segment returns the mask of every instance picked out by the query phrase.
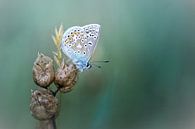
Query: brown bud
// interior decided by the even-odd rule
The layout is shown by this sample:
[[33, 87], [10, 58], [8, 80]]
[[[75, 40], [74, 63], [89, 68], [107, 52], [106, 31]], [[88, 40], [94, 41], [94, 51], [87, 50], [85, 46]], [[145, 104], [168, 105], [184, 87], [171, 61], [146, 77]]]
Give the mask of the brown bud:
[[77, 67], [73, 64], [64, 64], [64, 62], [63, 60], [61, 65], [57, 70], [55, 74], [55, 78], [54, 82], [57, 87], [61, 89], [59, 90], [64, 93], [71, 91], [76, 82], [78, 71], [76, 68]]
[[30, 109], [32, 116], [34, 116], [36, 119], [41, 120], [46, 120], [50, 119], [54, 117], [56, 117], [56, 116], [58, 112], [58, 100], [57, 98], [53, 96], [53, 94], [50, 90], [42, 88], [39, 89], [34, 91], [30, 91], [32, 92], [31, 95], [31, 100]]
[[54, 72], [53, 61], [50, 57], [46, 56], [45, 55], [41, 53], [40, 55], [38, 52], [38, 56], [35, 62], [34, 61], [33, 72], [33, 79], [36, 84], [42, 87], [47, 87], [53, 82], [54, 78]]

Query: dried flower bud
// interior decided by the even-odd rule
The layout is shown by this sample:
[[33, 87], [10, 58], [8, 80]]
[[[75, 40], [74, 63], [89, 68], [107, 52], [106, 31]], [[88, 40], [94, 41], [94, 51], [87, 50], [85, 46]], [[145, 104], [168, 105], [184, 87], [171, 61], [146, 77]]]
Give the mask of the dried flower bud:
[[36, 119], [41, 120], [46, 120], [50, 119], [54, 117], [56, 117], [56, 116], [58, 112], [58, 100], [57, 98], [53, 96], [53, 94], [50, 90], [42, 88], [39, 89], [34, 91], [30, 91], [32, 92], [31, 95], [31, 100], [30, 109], [32, 116], [34, 116]]
[[64, 64], [64, 61], [62, 61], [61, 66], [58, 68], [56, 73], [55, 74], [55, 78], [54, 82], [57, 87], [60, 88], [60, 92], [66, 93], [67, 92], [71, 91], [76, 82], [78, 71], [76, 68], [77, 67], [73, 64]]
[[38, 52], [38, 56], [35, 62], [34, 61], [33, 72], [33, 76], [34, 82], [38, 85], [42, 87], [47, 87], [53, 82], [54, 78], [54, 74], [53, 61], [50, 57], [46, 56], [45, 55], [41, 53], [40, 55]]

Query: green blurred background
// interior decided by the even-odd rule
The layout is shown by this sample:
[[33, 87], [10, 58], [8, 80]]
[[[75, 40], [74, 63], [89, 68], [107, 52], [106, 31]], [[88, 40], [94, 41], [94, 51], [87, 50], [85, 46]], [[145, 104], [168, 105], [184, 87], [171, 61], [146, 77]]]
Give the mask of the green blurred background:
[[0, 129], [34, 129], [37, 122], [30, 114], [29, 110], [30, 96], [30, 89], [35, 89], [36, 87], [32, 79], [32, 67], [38, 51], [43, 53], [52, 57], [52, 51], [56, 51], [51, 36], [54, 32], [54, 28], [59, 26], [62, 23], [65, 29], [75, 25], [83, 25], [91, 23], [97, 23], [101, 24], [101, 36], [95, 53], [91, 60], [102, 60], [107, 59], [111, 61], [109, 64], [102, 64], [102, 69], [93, 68], [79, 75], [79, 79], [73, 91], [67, 94], [62, 95], [62, 106], [60, 115], [57, 120], [58, 129], [195, 129], [195, 26], [195, 0], [79, 0], [14, 0], [0, 0]]

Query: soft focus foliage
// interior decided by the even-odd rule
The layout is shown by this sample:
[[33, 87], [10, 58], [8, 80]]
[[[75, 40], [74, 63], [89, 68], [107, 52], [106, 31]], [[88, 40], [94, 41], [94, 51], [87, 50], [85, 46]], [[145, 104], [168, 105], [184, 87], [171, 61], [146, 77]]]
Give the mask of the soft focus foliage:
[[102, 64], [102, 69], [93, 68], [80, 74], [77, 83], [72, 92], [62, 95], [61, 102], [62, 102], [60, 115], [57, 120], [58, 129], [194, 129], [195, 111], [195, 38], [195, 4], [194, 0], [84, 0], [27, 0], [0, 0], [0, 81], [1, 86], [0, 95], [0, 129], [35, 129], [36, 120], [31, 115], [29, 110], [30, 96], [30, 90], [35, 88], [32, 76], [32, 67], [37, 55], [38, 50], [48, 56], [53, 57], [52, 51], [56, 51], [56, 48], [51, 37], [54, 33], [54, 28], [58, 27], [62, 24], [65, 29], [75, 25], [84, 25], [92, 23], [96, 23], [101, 24], [101, 36], [96, 50], [91, 61], [109, 59], [111, 62], [107, 64]]

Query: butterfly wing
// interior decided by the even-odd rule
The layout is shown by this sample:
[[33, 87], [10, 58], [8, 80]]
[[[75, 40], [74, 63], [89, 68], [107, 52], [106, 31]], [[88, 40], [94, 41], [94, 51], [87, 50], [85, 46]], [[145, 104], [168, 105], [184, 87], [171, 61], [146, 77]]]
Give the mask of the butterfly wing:
[[100, 25], [96, 24], [90, 24], [82, 27], [78, 26], [74, 26], [70, 28], [66, 31], [65, 32], [62, 39], [61, 47], [63, 52], [77, 65], [77, 62], [82, 65], [84, 66], [87, 65], [87, 64], [91, 57], [95, 49], [99, 37]]
[[91, 24], [83, 26], [84, 32], [85, 33], [84, 40], [84, 46], [87, 50], [85, 51], [87, 51], [86, 55], [86, 59], [88, 62], [94, 52], [95, 49], [99, 38], [100, 26], [101, 25], [95, 24]]
[[61, 46], [63, 53], [68, 56], [71, 60], [75, 60], [75, 59], [79, 58], [78, 51], [75, 49], [77, 45], [79, 42], [76, 40], [74, 39], [81, 38], [77, 35], [81, 34], [78, 32], [81, 32], [81, 28], [78, 26], [74, 26], [66, 30], [64, 34], [63, 34]]

